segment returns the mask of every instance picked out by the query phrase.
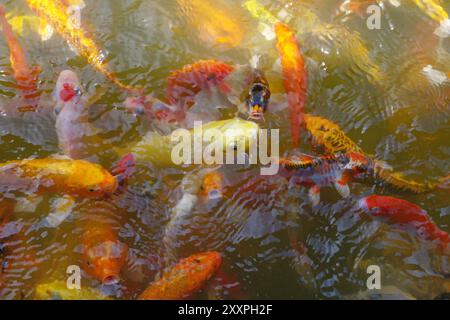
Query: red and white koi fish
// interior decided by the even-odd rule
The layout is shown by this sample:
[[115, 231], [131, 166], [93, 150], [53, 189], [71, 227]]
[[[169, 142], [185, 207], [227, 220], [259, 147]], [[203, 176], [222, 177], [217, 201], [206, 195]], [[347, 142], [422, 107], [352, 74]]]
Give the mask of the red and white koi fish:
[[83, 92], [80, 81], [76, 73], [70, 70], [63, 70], [60, 74], [57, 80], [54, 93], [54, 97], [56, 100], [56, 105], [54, 109], [56, 115], [56, 129], [60, 147], [64, 154], [73, 159], [85, 159], [89, 156], [89, 152], [88, 148], [92, 148], [92, 144], [101, 144], [97, 135], [97, 131], [89, 122], [89, 109], [87, 105], [87, 99], [83, 96]]
[[167, 92], [166, 97], [169, 104], [178, 106], [183, 110], [187, 110], [195, 104], [195, 97], [201, 90], [208, 90], [214, 87], [218, 87], [220, 91], [226, 94], [231, 90], [224, 80], [229, 74], [235, 70], [233, 66], [223, 62], [215, 60], [202, 60], [193, 64], [184, 66], [181, 70], [174, 71], [168, 78]]
[[5, 8], [0, 4], [0, 23], [7, 43], [10, 50], [10, 59], [18, 89], [20, 90], [22, 98], [25, 104], [19, 108], [19, 111], [34, 111], [37, 109], [40, 95], [37, 85], [38, 77], [41, 69], [37, 67], [30, 67], [27, 61], [26, 54], [13, 32], [11, 27], [6, 18]]
[[304, 154], [287, 158], [283, 158], [279, 159], [280, 167], [279, 175], [288, 178], [292, 182], [309, 188], [309, 196], [312, 204], [317, 205], [320, 200], [320, 188], [333, 185], [342, 197], [348, 197], [350, 194], [348, 183], [354, 178], [358, 178], [362, 175], [367, 173], [370, 167], [370, 159], [363, 155], [358, 153], [350, 153], [346, 154], [341, 154], [316, 157]]
[[294, 147], [299, 147], [300, 131], [304, 124], [304, 109], [307, 97], [307, 86], [308, 78], [304, 60], [294, 33], [287, 25], [281, 22], [277, 22], [275, 25], [275, 31], [277, 38], [277, 46], [281, 59], [284, 85], [288, 99], [288, 104], [290, 112], [291, 126], [291, 131]]
[[432, 220], [425, 210], [416, 205], [405, 200], [388, 196], [372, 195], [359, 200], [359, 207], [373, 216], [382, 219], [388, 223], [396, 226], [400, 228], [406, 228], [413, 231], [419, 238], [428, 241], [435, 241], [443, 250], [447, 249], [450, 242], [450, 234], [440, 229]]
[[128, 97], [125, 101], [125, 109], [130, 112], [137, 116], [142, 116], [146, 118], [149, 122], [157, 120], [166, 123], [178, 123], [182, 121], [185, 117], [185, 112], [181, 109], [175, 106], [167, 104], [154, 97], [150, 95], [145, 96], [138, 96]]

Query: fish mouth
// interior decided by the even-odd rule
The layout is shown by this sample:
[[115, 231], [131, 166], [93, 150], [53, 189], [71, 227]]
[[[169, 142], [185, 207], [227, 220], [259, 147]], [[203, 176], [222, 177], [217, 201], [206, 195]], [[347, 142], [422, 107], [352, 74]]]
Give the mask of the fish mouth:
[[103, 277], [102, 282], [103, 284], [108, 285], [113, 285], [119, 283], [119, 279], [120, 280], [118, 276], [114, 274], [110, 274]]
[[211, 200], [214, 200], [222, 198], [222, 193], [217, 189], [213, 189], [215, 190], [211, 190], [208, 194], [208, 198]]

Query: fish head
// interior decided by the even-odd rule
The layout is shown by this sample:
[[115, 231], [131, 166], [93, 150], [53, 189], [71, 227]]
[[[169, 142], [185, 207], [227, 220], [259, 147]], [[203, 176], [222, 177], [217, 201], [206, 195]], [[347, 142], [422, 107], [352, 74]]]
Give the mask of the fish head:
[[253, 83], [249, 91], [247, 98], [245, 100], [250, 119], [258, 120], [263, 118], [265, 112], [266, 112], [270, 99], [271, 94], [269, 89], [267, 85], [261, 81]]
[[419, 227], [427, 223], [428, 221], [426, 211], [420, 207], [408, 201], [402, 199], [389, 196], [375, 195], [371, 195], [364, 198], [360, 199], [358, 204], [361, 209], [373, 215], [388, 218], [393, 223], [404, 223], [413, 224]]
[[188, 268], [197, 275], [197, 278], [204, 278], [204, 280], [210, 279], [220, 268], [223, 262], [221, 254], [218, 252], [210, 251], [212, 252], [206, 252], [195, 254], [183, 260], [181, 263], [185, 267], [183, 268]]
[[128, 251], [128, 247], [117, 239], [111, 229], [94, 228], [86, 231], [83, 237], [84, 259], [84, 263], [87, 272], [103, 283], [108, 285], [118, 283], [120, 279], [120, 272], [125, 262]]
[[66, 103], [79, 101], [82, 95], [81, 83], [76, 73], [70, 70], [63, 70], [60, 74], [57, 80], [55, 88], [53, 95], [57, 103], [57, 107], [55, 109], [55, 113], [58, 114]]
[[356, 178], [363, 178], [373, 173], [373, 167], [371, 159], [365, 155], [361, 153], [355, 152], [350, 152], [345, 155], [340, 159], [343, 159], [342, 163], [344, 170], [348, 170], [352, 172], [352, 176]]
[[223, 194], [223, 178], [224, 178], [222, 174], [216, 171], [208, 173], [203, 177], [203, 181], [202, 184], [200, 188], [200, 192], [201, 196], [207, 198], [211, 200], [219, 199], [222, 198]]
[[87, 198], [103, 198], [112, 195], [118, 188], [118, 179], [102, 167], [96, 164], [90, 163], [82, 160], [72, 163], [72, 169], [71, 174], [67, 176], [66, 181], [67, 189], [76, 196]]
[[228, 120], [220, 121], [210, 123], [206, 128], [217, 128], [221, 132], [224, 145], [223, 144], [224, 151], [229, 150], [239, 150], [240, 147], [247, 152], [250, 150], [250, 146], [256, 144], [257, 142], [259, 131], [259, 125], [252, 121], [248, 121], [237, 118]]

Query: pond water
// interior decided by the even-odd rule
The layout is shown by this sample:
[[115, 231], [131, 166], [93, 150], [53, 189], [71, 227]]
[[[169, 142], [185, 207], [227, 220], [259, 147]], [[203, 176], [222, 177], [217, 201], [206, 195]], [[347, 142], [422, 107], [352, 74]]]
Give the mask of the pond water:
[[[0, 299], [36, 299], [35, 289], [38, 284], [67, 279], [66, 268], [71, 265], [82, 265], [83, 244], [81, 240], [87, 220], [106, 219], [128, 249], [128, 256], [117, 284], [105, 285], [83, 271], [81, 286], [100, 290], [115, 299], [135, 299], [161, 272], [169, 255], [172, 262], [198, 252], [219, 251], [223, 258], [222, 273], [227, 282], [213, 281], [193, 297], [200, 299], [345, 299], [367, 290], [367, 265], [380, 266], [382, 287], [396, 287], [406, 295], [423, 299], [431, 299], [450, 290], [450, 257], [440, 252], [433, 245], [419, 240], [411, 233], [374, 219], [357, 208], [356, 203], [361, 197], [376, 193], [405, 199], [424, 208], [440, 229], [450, 232], [450, 203], [448, 189], [416, 194], [362, 181], [350, 182], [351, 197], [343, 199], [334, 188], [323, 188], [319, 205], [311, 206], [307, 188], [289, 185], [284, 178], [258, 179], [259, 166], [227, 165], [219, 169], [224, 177], [225, 189], [223, 198], [199, 203], [178, 223], [167, 240], [167, 230], [174, 208], [183, 196], [183, 177], [203, 170], [198, 166], [190, 169], [156, 165], [149, 161], [138, 161], [124, 192], [111, 200], [77, 199], [67, 218], [55, 228], [44, 223], [58, 198], [64, 195], [43, 195], [35, 205], [25, 197], [17, 197], [13, 215], [4, 221], [0, 234], [4, 264], [0, 280]], [[292, 1], [260, 0], [266, 9], [286, 22], [295, 33], [305, 59], [308, 78], [306, 112], [333, 121], [368, 154], [385, 161], [396, 170], [417, 181], [434, 181], [450, 172], [449, 80], [432, 81], [426, 70], [433, 69], [447, 75], [449, 71], [449, 40], [433, 34], [439, 24], [411, 1], [401, 1], [400, 7], [383, 0], [380, 29], [368, 29], [364, 4], [372, 1], [356, 1], [363, 9], [347, 13], [340, 10], [343, 0]], [[287, 99], [283, 85], [283, 76], [275, 39], [263, 29], [264, 22], [250, 14], [243, 1], [177, 0], [158, 1], [128, 0], [85, 1], [86, 7], [81, 10], [81, 20], [106, 56], [108, 66], [123, 83], [144, 88], [145, 92], [164, 100], [168, 76], [174, 71], [200, 60], [215, 59], [236, 66], [236, 74], [228, 79], [240, 98], [247, 89], [244, 83], [253, 57], [258, 56], [274, 98], [282, 103]], [[12, 72], [8, 44], [0, 37], [0, 154], [0, 162], [30, 158], [43, 158], [62, 154], [55, 127], [53, 92], [58, 75], [63, 69], [71, 69], [78, 74], [86, 95], [97, 97], [89, 110], [89, 121], [97, 130], [102, 143], [91, 143], [86, 137], [88, 159], [110, 169], [119, 158], [111, 149], [135, 143], [149, 130], [167, 132], [168, 127], [149, 125], [125, 110], [124, 103], [128, 93], [114, 85], [73, 50], [56, 31], [50, 39], [42, 41], [33, 19], [24, 19], [23, 30], [14, 29], [31, 65], [39, 66], [40, 112], [20, 114], [14, 111], [21, 99]], [[266, 113], [265, 120], [257, 123], [263, 128], [280, 130], [280, 153], [292, 152], [289, 110]], [[206, 111], [222, 106], [215, 120], [231, 118], [237, 114], [237, 108], [223, 92], [213, 91], [197, 95], [197, 108], [204, 106]], [[8, 12], [7, 18], [37, 16], [24, 1], [0, 0]], [[303, 153], [315, 154], [308, 139], [302, 134], [300, 149]], [[305, 249], [306, 255], [299, 257], [291, 242]], [[440, 3], [449, 12], [450, 2], [445, 0]]]

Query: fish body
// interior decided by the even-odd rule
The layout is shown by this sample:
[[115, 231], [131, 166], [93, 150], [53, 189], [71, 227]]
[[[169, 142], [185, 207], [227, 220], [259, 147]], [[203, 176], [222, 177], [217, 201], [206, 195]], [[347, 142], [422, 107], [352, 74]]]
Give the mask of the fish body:
[[104, 284], [114, 284], [119, 282], [120, 278], [120, 272], [125, 263], [128, 252], [128, 247], [120, 241], [110, 225], [106, 223], [90, 222], [85, 226], [82, 238], [83, 247], [84, 267], [85, 271], [96, 278]]
[[37, 85], [40, 69], [38, 68], [32, 67], [28, 64], [25, 51], [20, 44], [5, 16], [5, 8], [0, 5], [0, 23], [7, 43], [10, 50], [10, 60], [14, 73], [14, 77], [23, 99], [26, 105], [22, 106], [19, 111], [34, 111], [37, 109], [40, 95]]
[[143, 300], [178, 300], [188, 298], [203, 288], [207, 281], [211, 279], [221, 267], [222, 259], [221, 254], [217, 252], [205, 252], [196, 254], [182, 260], [171, 269], [163, 274], [161, 279], [151, 284], [144, 292], [139, 295], [138, 299]]
[[[199, 129], [193, 129], [184, 131], [185, 135], [181, 135], [192, 143], [196, 137], [196, 130], [202, 131], [202, 153], [211, 143], [210, 139], [208, 138], [209, 134], [221, 132], [222, 142], [222, 150], [226, 150], [232, 148], [238, 144], [245, 145], [246, 151], [250, 145], [255, 145], [259, 130], [258, 124], [238, 118], [234, 118], [226, 120], [214, 121], [203, 124]], [[131, 153], [135, 155], [137, 161], [150, 161], [157, 166], [180, 166], [172, 161], [172, 153], [175, 147], [180, 144], [179, 140], [172, 139], [172, 134], [163, 136], [153, 132], [148, 132], [142, 140], [126, 149], [126, 153]], [[185, 164], [192, 164], [192, 160], [191, 163], [186, 162]]]
[[287, 96], [290, 113], [291, 131], [294, 147], [299, 147], [300, 131], [304, 123], [304, 110], [307, 97], [307, 80], [308, 82], [307, 72], [305, 68], [305, 62], [296, 38], [292, 30], [285, 24], [281, 22], [277, 22], [275, 25], [275, 31], [277, 38], [277, 46], [281, 59], [284, 86]]
[[97, 290], [84, 286], [79, 289], [68, 289], [66, 281], [52, 281], [54, 282], [38, 284], [35, 289], [35, 298], [39, 300], [109, 300], [111, 299]]
[[373, 216], [381, 219], [392, 225], [394, 225], [400, 228], [406, 228], [415, 232], [415, 233], [420, 239], [428, 241], [436, 241], [442, 249], [446, 249], [450, 241], [450, 235], [446, 232], [440, 229], [431, 219], [425, 210], [414, 204], [405, 200], [388, 196], [372, 195], [359, 200], [359, 207]]
[[282, 176], [289, 179], [296, 184], [309, 188], [309, 196], [313, 205], [317, 205], [320, 200], [320, 191], [321, 187], [334, 186], [342, 197], [348, 197], [350, 194], [348, 184], [352, 179], [366, 173], [369, 167], [370, 160], [363, 155], [358, 153], [347, 153], [349, 154], [330, 155], [318, 157], [314, 157], [306, 154], [301, 154], [286, 158], [282, 158], [278, 161], [281, 167], [279, 173]]
[[185, 110], [191, 107], [195, 104], [195, 97], [201, 90], [208, 90], [214, 87], [218, 87], [223, 93], [228, 93], [230, 90], [224, 82], [224, 80], [235, 68], [227, 63], [215, 60], [201, 60], [196, 63], [184, 66], [182, 69], [172, 72], [167, 81], [167, 90], [166, 99], [170, 105], [178, 106], [182, 109]]
[[112, 194], [116, 189], [118, 184], [116, 178], [99, 165], [82, 160], [57, 159], [49, 158], [43, 158], [41, 159], [30, 159], [7, 162], [0, 165], [0, 193], [12, 192], [16, 191], [30, 193], [61, 193], [77, 197], [100, 198]]
[[56, 30], [65, 40], [68, 44], [77, 50], [78, 54], [86, 58], [88, 63], [92, 65], [94, 69], [101, 73], [108, 79], [119, 87], [128, 90], [134, 90], [136, 89], [124, 84], [111, 73], [105, 61], [105, 54], [98, 47], [94, 41], [81, 26], [73, 23], [73, 19], [66, 5], [62, 1], [44, 0], [27, 0], [28, 6]]
[[235, 17], [231, 15], [233, 11], [232, 7], [223, 8], [223, 9], [217, 6], [217, 2], [212, 2], [209, 0], [177, 0], [179, 5], [182, 10], [182, 14], [188, 18], [189, 22], [197, 29], [199, 38], [208, 44], [230, 47], [236, 47], [241, 43], [244, 37], [244, 28]]
[[435, 34], [443, 38], [449, 37], [450, 33], [450, 21], [449, 16], [445, 9], [440, 5], [438, 1], [434, 0], [414, 0], [415, 4], [425, 13], [432, 19], [439, 23], [441, 25], [435, 30]]
[[327, 119], [317, 116], [306, 114], [304, 118], [305, 120], [305, 126], [311, 137], [312, 143], [315, 149], [321, 149], [322, 153], [334, 154], [340, 152], [344, 153], [353, 152], [362, 153], [362, 149], [346, 135], [338, 125]]

